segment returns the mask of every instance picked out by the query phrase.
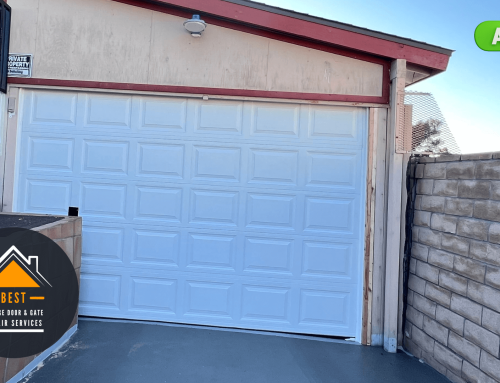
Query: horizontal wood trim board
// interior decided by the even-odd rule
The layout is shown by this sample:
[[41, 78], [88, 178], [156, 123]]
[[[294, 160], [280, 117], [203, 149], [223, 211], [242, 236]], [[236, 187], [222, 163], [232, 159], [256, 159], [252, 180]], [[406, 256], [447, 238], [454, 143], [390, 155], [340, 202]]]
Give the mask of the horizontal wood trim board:
[[[409, 62], [442, 71], [446, 70], [449, 60], [448, 55], [378, 38], [311, 22], [219, 0], [112, 0], [115, 1], [184, 17], [190, 17], [193, 12], [203, 13], [204, 20], [210, 24], [224, 26], [220, 24], [215, 19], [209, 18], [210, 15], [228, 20], [240, 26], [225, 26], [229, 28], [241, 30], [245, 23], [251, 27], [249, 33], [259, 34], [256, 32], [263, 29], [319, 42], [338, 46], [392, 59], [405, 59]], [[179, 7], [189, 11], [181, 15]]]
[[172, 93], [185, 93], [205, 95], [245, 97], [275, 98], [284, 99], [291, 99], [315, 101], [336, 101], [360, 103], [364, 103], [387, 104], [389, 100], [384, 97], [349, 95], [285, 92], [267, 91], [255, 90], [233, 89], [210, 88], [181, 86], [138, 84], [68, 80], [33, 78], [8, 78], [8, 83], [12, 84], [62, 87], [104, 89], [151, 92]]

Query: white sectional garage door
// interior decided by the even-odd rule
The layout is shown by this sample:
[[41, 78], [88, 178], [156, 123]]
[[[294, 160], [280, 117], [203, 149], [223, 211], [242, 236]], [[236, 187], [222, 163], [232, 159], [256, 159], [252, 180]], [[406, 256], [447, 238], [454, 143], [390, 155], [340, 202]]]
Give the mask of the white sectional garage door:
[[322, 334], [359, 338], [361, 315], [367, 111], [361, 108], [180, 98], [25, 90], [18, 150], [18, 169], [15, 207], [20, 212], [66, 214], [68, 206], [78, 206], [84, 223], [81, 280], [80, 315], [138, 319], [303, 333]]

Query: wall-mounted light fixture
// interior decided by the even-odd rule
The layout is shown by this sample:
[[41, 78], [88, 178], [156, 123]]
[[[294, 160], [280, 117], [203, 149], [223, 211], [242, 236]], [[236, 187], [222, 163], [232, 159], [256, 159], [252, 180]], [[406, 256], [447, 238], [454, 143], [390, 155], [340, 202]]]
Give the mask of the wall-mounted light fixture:
[[190, 32], [193, 37], [201, 37], [202, 32], [206, 29], [207, 25], [206, 24], [203, 20], [201, 20], [199, 15], [193, 15], [192, 18], [184, 22], [184, 26], [187, 31]]

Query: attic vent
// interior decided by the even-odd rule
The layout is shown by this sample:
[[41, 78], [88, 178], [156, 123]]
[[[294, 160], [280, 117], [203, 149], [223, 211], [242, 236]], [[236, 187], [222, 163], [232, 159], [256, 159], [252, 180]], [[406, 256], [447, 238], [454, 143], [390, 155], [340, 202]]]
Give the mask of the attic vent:
[[398, 96], [398, 121], [396, 135], [396, 151], [399, 153], [454, 154], [460, 154], [460, 149], [444, 118], [436, 101], [431, 93], [406, 91]]

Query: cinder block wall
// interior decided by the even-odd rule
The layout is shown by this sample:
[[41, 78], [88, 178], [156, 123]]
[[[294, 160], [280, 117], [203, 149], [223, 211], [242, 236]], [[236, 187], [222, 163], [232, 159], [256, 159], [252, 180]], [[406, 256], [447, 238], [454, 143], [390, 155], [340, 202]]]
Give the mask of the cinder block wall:
[[414, 356], [420, 358], [454, 382], [500, 382], [500, 153], [488, 154], [453, 156], [422, 159], [417, 167], [417, 194], [414, 224], [414, 239], [410, 269], [408, 304], [404, 344]]
[[[32, 230], [37, 231], [56, 242], [67, 254], [73, 265], [77, 275], [78, 283], [80, 283], [81, 252], [82, 248], [82, 217], [64, 217], [63, 219], [49, 224], [32, 229]], [[0, 383], [8, 382], [30, 364], [38, 355], [22, 358], [0, 358]], [[78, 309], [70, 326], [70, 328], [76, 325], [78, 320]]]

